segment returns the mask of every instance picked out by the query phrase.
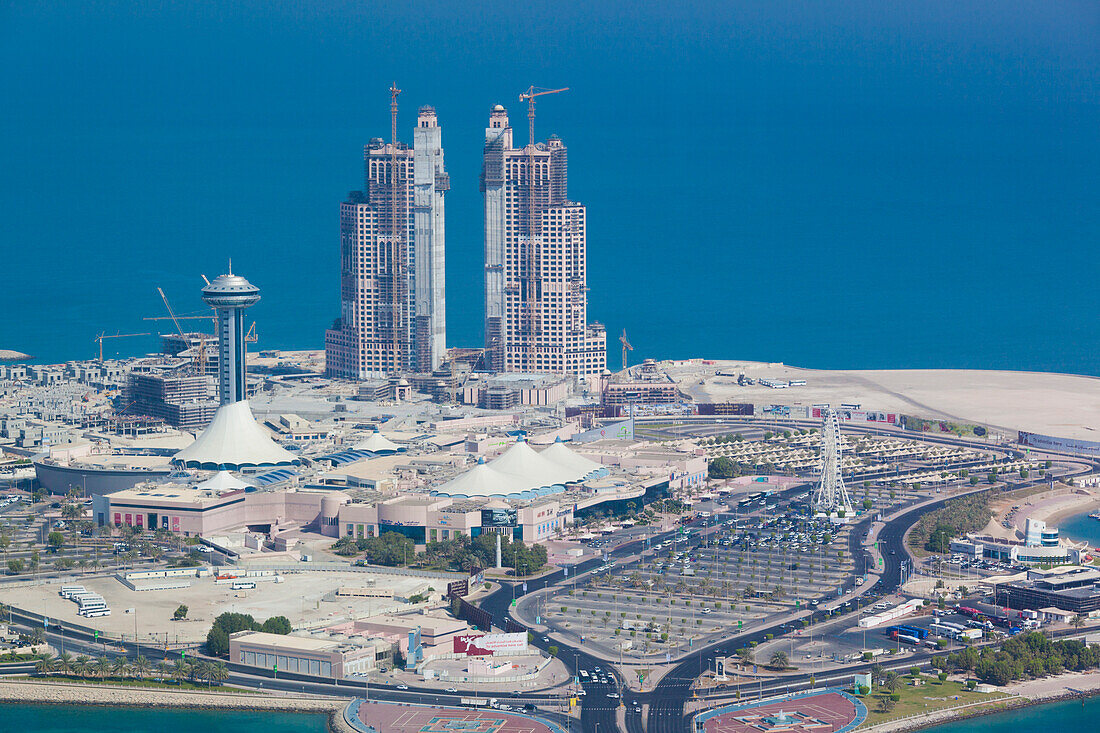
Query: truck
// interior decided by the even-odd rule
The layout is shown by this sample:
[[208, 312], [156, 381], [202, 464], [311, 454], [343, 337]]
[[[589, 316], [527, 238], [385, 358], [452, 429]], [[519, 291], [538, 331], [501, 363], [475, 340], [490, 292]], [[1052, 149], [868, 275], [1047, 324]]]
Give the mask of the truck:
[[966, 629], [959, 633], [958, 638], [963, 640], [974, 641], [980, 640], [983, 636], [984, 633], [982, 629], [970, 628], [971, 629]]
[[898, 642], [910, 644], [918, 646], [922, 643], [920, 640], [913, 636], [903, 634], [899, 634], [894, 637]]

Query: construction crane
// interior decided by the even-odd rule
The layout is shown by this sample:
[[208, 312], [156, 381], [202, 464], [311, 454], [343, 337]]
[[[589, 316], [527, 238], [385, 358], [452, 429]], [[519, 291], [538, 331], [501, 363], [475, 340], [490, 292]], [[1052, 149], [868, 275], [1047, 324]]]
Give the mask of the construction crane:
[[533, 365], [537, 338], [541, 325], [538, 319], [540, 290], [540, 254], [537, 239], [539, 228], [537, 218], [541, 211], [536, 211], [535, 200], [536, 177], [535, 172], [535, 156], [536, 148], [534, 128], [535, 112], [535, 101], [537, 97], [568, 91], [568, 88], [550, 89], [537, 88], [533, 85], [519, 95], [519, 100], [528, 102], [528, 137], [526, 176], [527, 181], [526, 214], [527, 223], [526, 230], [527, 240], [526, 244], [523, 293], [526, 313], [526, 366], [529, 370]]
[[104, 359], [103, 356], [103, 341], [107, 339], [123, 338], [128, 337], [148, 336], [152, 334], [148, 333], [142, 333], [120, 334], [108, 335], [102, 332], [94, 339], [99, 344], [99, 362], [102, 363]]
[[[213, 311], [208, 315], [192, 315], [178, 316], [173, 310], [162, 288], [156, 287], [169, 315], [165, 317], [147, 317], [142, 320], [154, 321], [168, 319], [172, 320], [178, 334], [186, 345], [191, 342], [181, 328], [180, 320], [192, 320], [210, 318], [216, 327], [216, 319]], [[206, 336], [202, 334], [199, 340], [199, 346], [194, 355], [192, 367], [195, 374], [203, 374], [205, 370]], [[253, 334], [253, 341], [256, 339]]]
[[390, 267], [392, 274], [390, 301], [392, 305], [393, 373], [398, 373], [407, 366], [407, 349], [403, 347], [407, 342], [406, 328], [403, 319], [406, 306], [407, 292], [407, 284], [405, 270], [405, 233], [408, 215], [399, 215], [398, 206], [399, 198], [399, 184], [398, 165], [397, 115], [398, 111], [397, 97], [401, 92], [394, 81], [389, 90], [391, 98], [390, 111], [391, 119], [390, 172]]
[[622, 369], [626, 370], [628, 363], [628, 352], [634, 350], [634, 348], [628, 339], [625, 328], [619, 338], [619, 340], [622, 345]]
[[540, 96], [564, 92], [569, 90], [569, 88], [550, 89], [537, 88], [531, 85], [528, 90], [519, 95], [519, 100], [528, 102], [528, 111], [529, 135], [528, 144], [534, 146], [535, 142], [534, 131], [535, 109], [535, 99]]

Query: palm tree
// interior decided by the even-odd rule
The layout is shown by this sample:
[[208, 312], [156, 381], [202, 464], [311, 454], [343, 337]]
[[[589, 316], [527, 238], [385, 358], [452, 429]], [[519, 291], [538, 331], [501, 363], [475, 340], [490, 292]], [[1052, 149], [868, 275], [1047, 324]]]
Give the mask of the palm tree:
[[82, 678], [87, 677], [91, 669], [91, 658], [87, 655], [82, 654], [77, 657], [73, 663], [73, 672]]
[[156, 667], [157, 675], [162, 681], [171, 676], [172, 665], [167, 660], [163, 659], [157, 662]]
[[55, 662], [54, 658], [51, 655], [48, 654], [41, 656], [35, 665], [35, 673], [41, 675], [49, 675], [54, 670]]
[[1085, 625], [1086, 621], [1084, 616], [1079, 614], [1075, 615], [1071, 621], [1071, 625], [1076, 629], [1080, 629], [1081, 627]]
[[62, 674], [70, 674], [73, 670], [73, 660], [72, 655], [67, 652], [63, 652], [56, 657], [53, 666], [56, 671]]
[[175, 660], [172, 666], [172, 675], [176, 680], [182, 684], [182, 680], [188, 675], [188, 663], [182, 658]]
[[117, 677], [122, 678], [128, 675], [130, 668], [130, 660], [124, 656], [115, 657], [112, 663], [112, 673]]
[[146, 677], [152, 669], [148, 659], [141, 655], [137, 655], [133, 661], [132, 666], [132, 672], [138, 679], [142, 679]]
[[99, 678], [104, 679], [110, 675], [112, 667], [111, 662], [107, 657], [99, 657], [94, 664], [94, 669], [95, 673]]
[[201, 683], [203, 679], [207, 679], [209, 676], [210, 663], [203, 660], [192, 662], [191, 671], [192, 680], [197, 683]]

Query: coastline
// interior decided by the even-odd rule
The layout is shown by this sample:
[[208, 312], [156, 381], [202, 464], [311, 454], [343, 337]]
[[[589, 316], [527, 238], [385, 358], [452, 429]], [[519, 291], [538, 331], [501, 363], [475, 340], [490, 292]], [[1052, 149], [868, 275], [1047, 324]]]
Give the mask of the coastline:
[[[1015, 696], [1009, 698], [978, 703], [962, 708], [951, 708], [932, 712], [925, 715], [885, 722], [872, 726], [859, 728], [858, 733], [905, 733], [922, 730], [949, 723], [1063, 701], [1094, 697], [1100, 694], [1100, 672], [1072, 673], [1050, 678], [1044, 678], [1015, 683], [1007, 686], [1002, 690]], [[1073, 688], [1063, 683], [1069, 680], [1075, 680]]]
[[322, 698], [295, 696], [278, 696], [261, 693], [244, 694], [194, 691], [173, 691], [162, 689], [71, 683], [8, 681], [0, 679], [0, 702], [12, 703], [69, 705], [217, 710], [250, 710], [255, 711], [322, 714], [326, 716], [328, 729], [333, 733], [356, 733], [355, 729], [343, 720], [343, 711], [351, 698]]
[[1081, 495], [1081, 499], [1068, 506], [1061, 506], [1046, 514], [1046, 517], [1036, 517], [1036, 519], [1041, 519], [1049, 525], [1056, 526], [1065, 519], [1082, 514], [1092, 513], [1100, 509], [1100, 497], [1089, 495], [1090, 496]]

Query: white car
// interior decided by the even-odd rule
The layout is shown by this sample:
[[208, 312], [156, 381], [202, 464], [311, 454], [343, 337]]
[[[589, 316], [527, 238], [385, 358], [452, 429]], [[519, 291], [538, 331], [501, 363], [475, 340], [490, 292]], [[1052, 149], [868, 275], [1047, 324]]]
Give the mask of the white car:
[[401, 684], [397, 686], [398, 691], [399, 690], [408, 690], [409, 688], [407, 685]]
[[610, 698], [617, 699], [620, 697], [619, 694], [615, 693], [607, 693], [607, 697]]
[[452, 693], [456, 693], [459, 691], [455, 688], [451, 687], [446, 689], [445, 692]]

